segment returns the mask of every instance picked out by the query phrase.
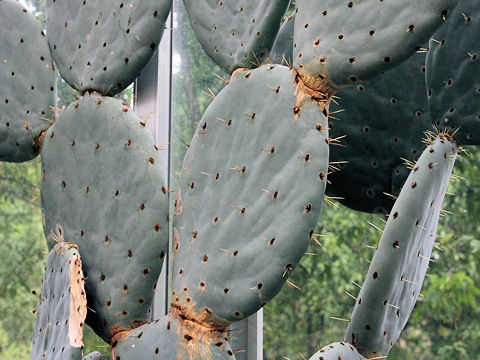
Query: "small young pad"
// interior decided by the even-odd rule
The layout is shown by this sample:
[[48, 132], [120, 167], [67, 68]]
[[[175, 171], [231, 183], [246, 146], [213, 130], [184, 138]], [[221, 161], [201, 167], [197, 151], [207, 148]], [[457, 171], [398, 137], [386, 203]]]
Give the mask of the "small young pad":
[[406, 325], [418, 297], [429, 265], [441, 208], [457, 153], [457, 148], [450, 135], [439, 134], [436, 138], [432, 137], [428, 139], [430, 143], [414, 166], [391, 212], [364, 282], [357, 299], [353, 313], [345, 335], [346, 340], [355, 345], [361, 354], [366, 357], [386, 356]]
[[237, 68], [248, 68], [257, 67], [268, 56], [280, 26], [281, 20], [289, 5], [290, 0], [248, 0], [236, 1], [228, 0], [224, 1], [212, 0], [183, 0], [193, 29], [200, 43], [207, 54], [228, 73], [232, 73]]
[[45, 222], [44, 230], [51, 248], [56, 237], [77, 244], [82, 257], [87, 280], [86, 284], [89, 306], [93, 311], [88, 314], [87, 323], [108, 342], [114, 333], [147, 321], [156, 283], [168, 245], [168, 216], [167, 189], [163, 180], [153, 137], [140, 118], [129, 108], [116, 99], [92, 94], [83, 97], [65, 110], [45, 135], [42, 151], [43, 179], [41, 187], [41, 196]]
[[313, 355], [309, 360], [367, 360], [359, 353], [355, 347], [348, 343], [342, 342], [335, 342], [323, 348]]
[[47, 41], [40, 22], [19, 3], [13, 0], [0, 0], [0, 22], [1, 26], [0, 41], [0, 161], [20, 162], [29, 160], [37, 156], [39, 151], [39, 138], [42, 132], [48, 128], [52, 114], [50, 107], [54, 105], [54, 89], [55, 73], [53, 69], [53, 63]]
[[46, 21], [49, 44], [57, 67], [61, 75], [72, 87], [81, 92], [88, 90], [94, 90], [104, 94], [113, 95], [121, 91], [132, 83], [154, 53], [162, 36], [166, 19], [170, 11], [172, 0], [139, 1], [129, 0], [86, 0], [82, 1], [62, 0], [46, 0]]
[[37, 313], [34, 330], [33, 344], [31, 356], [31, 360], [82, 360], [83, 340], [83, 327], [87, 311], [87, 303], [84, 285], [84, 277], [82, 271], [82, 262], [77, 247], [71, 243], [59, 242], [51, 251], [48, 257]]
[[235, 357], [226, 339], [226, 333], [209, 327], [204, 327], [186, 319], [180, 319], [169, 314], [162, 318], [149, 323], [127, 332], [118, 334], [112, 341], [112, 347], [113, 359], [170, 360], [235, 360]]
[[92, 352], [83, 358], [83, 360], [107, 360], [107, 358], [100, 353], [98, 352]]

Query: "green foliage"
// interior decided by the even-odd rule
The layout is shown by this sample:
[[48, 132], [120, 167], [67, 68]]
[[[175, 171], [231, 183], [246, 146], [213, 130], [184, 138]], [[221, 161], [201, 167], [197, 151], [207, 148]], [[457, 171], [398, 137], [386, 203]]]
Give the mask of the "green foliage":
[[8, 333], [0, 326], [0, 360], [9, 360], [13, 359], [18, 360], [30, 360], [30, 344], [26, 344], [12, 341]]
[[[0, 267], [0, 326], [3, 341], [0, 352], [0, 356], [6, 359], [29, 358], [35, 315], [31, 312], [37, 306], [37, 297], [31, 294], [33, 290], [40, 291], [41, 275], [43, 271], [45, 245], [41, 225], [41, 213], [38, 201], [29, 202], [38, 195], [40, 176], [40, 168], [38, 160], [19, 164], [0, 163], [0, 252], [2, 256]], [[5, 345], [8, 336], [9, 345]]]

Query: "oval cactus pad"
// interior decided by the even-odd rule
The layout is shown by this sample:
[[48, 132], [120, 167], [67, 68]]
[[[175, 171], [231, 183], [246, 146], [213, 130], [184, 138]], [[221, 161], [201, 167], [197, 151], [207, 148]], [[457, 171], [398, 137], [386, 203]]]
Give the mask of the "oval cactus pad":
[[50, 107], [54, 105], [54, 93], [55, 73], [53, 69], [53, 63], [47, 41], [40, 22], [20, 4], [13, 0], [1, 0], [0, 5], [0, 22], [1, 26], [0, 41], [0, 161], [20, 162], [29, 160], [37, 156], [39, 151], [39, 137], [51, 124], [52, 112]]
[[297, 0], [298, 11], [295, 23], [294, 46], [294, 66], [300, 73], [305, 82], [313, 88], [329, 87], [334, 89], [360, 81], [368, 80], [402, 62], [414, 53], [419, 46], [420, 48], [443, 22], [458, 0], [398, 0], [390, 1], [368, 0], [327, 0], [323, 1], [309, 0]]
[[83, 1], [59, 0], [46, 0], [47, 29], [49, 44], [57, 67], [61, 75], [72, 87], [81, 92], [88, 90], [94, 90], [103, 94], [114, 95], [130, 85], [138, 75], [154, 53], [162, 36], [166, 20], [171, 8], [171, 0], [140, 1], [136, 0], [87, 0]]
[[183, 0], [194, 32], [206, 53], [220, 66], [227, 72], [231, 73], [237, 68], [243, 67], [248, 68], [257, 67], [268, 56], [280, 26], [282, 18], [288, 7], [290, 0], [244, 0], [240, 1], [230, 0], [223, 1], [213, 0]]
[[328, 130], [326, 124], [327, 103], [303, 85], [294, 70], [280, 65], [266, 65], [256, 69], [236, 71], [229, 83], [216, 97], [205, 112], [184, 159], [179, 190], [177, 196], [173, 235], [173, 305], [185, 316], [201, 322], [228, 323], [244, 318], [254, 313], [277, 294], [308, 246], [321, 210], [328, 165]]
[[83, 97], [64, 111], [53, 126], [46, 133], [42, 150], [43, 177], [41, 189], [41, 196], [44, 215], [44, 230], [51, 248], [55, 238], [62, 238], [77, 245], [83, 260], [89, 305], [93, 311], [88, 314], [87, 323], [100, 335], [108, 341], [115, 332], [137, 326], [150, 318], [148, 313], [154, 293], [154, 289], [168, 245], [168, 209], [166, 189], [152, 135], [135, 113], [116, 99], [92, 94]]

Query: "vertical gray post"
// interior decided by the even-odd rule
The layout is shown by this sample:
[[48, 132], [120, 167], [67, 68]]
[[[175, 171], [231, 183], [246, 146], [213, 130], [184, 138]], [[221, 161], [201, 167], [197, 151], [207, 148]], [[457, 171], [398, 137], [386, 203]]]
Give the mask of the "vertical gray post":
[[231, 336], [230, 344], [237, 360], [263, 360], [263, 309], [260, 309], [257, 313], [242, 321], [231, 325], [228, 336]]
[[[146, 120], [147, 127], [151, 130], [154, 135], [156, 145], [159, 147], [159, 161], [162, 167], [164, 177], [169, 184], [170, 164], [170, 145], [171, 93], [171, 46], [172, 42], [171, 21], [171, 17], [166, 21], [167, 28], [164, 33], [156, 53], [137, 79], [135, 85], [135, 100], [134, 104], [135, 112], [144, 120]], [[168, 257], [166, 257], [161, 274], [157, 283], [157, 292], [154, 300], [153, 313], [154, 318], [164, 315], [168, 310]]]

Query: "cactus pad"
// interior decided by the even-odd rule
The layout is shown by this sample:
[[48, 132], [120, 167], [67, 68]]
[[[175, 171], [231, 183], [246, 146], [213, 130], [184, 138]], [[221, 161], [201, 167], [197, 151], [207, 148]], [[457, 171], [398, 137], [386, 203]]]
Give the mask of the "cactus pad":
[[169, 314], [163, 318], [141, 326], [128, 332], [118, 334], [112, 341], [113, 359], [131, 359], [154, 360], [158, 359], [167, 360], [187, 359], [194, 360], [236, 360], [228, 343], [225, 339], [227, 334], [222, 331], [218, 331], [210, 327], [204, 327], [186, 319], [180, 319]]
[[275, 1], [265, 0], [229, 1], [207, 0], [200, 1], [196, 0], [183, 0], [194, 32], [206, 53], [220, 66], [228, 73], [232, 73], [236, 68], [250, 68], [258, 66], [268, 56], [280, 26], [281, 20], [288, 7], [290, 0], [281, 0]]
[[37, 314], [34, 330], [33, 346], [31, 356], [31, 360], [82, 360], [83, 340], [83, 327], [87, 311], [87, 303], [84, 286], [84, 277], [82, 271], [82, 264], [77, 247], [71, 243], [59, 242], [51, 251], [48, 257]]
[[391, 212], [363, 285], [358, 295], [352, 317], [346, 332], [346, 340], [355, 345], [361, 354], [367, 357], [386, 356], [398, 338], [407, 321], [419, 295], [430, 260], [441, 208], [457, 152], [457, 147], [449, 135], [441, 135], [428, 139], [430, 143], [413, 168]]
[[318, 93], [314, 93], [303, 85], [294, 70], [280, 65], [268, 65], [252, 70], [239, 70], [234, 73], [230, 82], [216, 97], [205, 112], [185, 157], [177, 196], [173, 235], [173, 304], [184, 316], [220, 326], [252, 315], [276, 295], [307, 248], [320, 213], [328, 164], [328, 131], [326, 125], [327, 105]]
[[416, 161], [424, 147], [421, 141], [423, 132], [431, 128], [431, 121], [428, 112], [427, 95], [425, 85], [425, 54], [416, 54], [399, 66], [382, 74], [378, 77], [353, 87], [343, 89], [338, 92], [338, 105], [331, 103], [331, 111], [332, 115], [329, 120], [331, 138], [336, 138], [346, 135], [341, 141], [340, 146], [330, 146], [330, 159], [340, 171], [333, 171], [329, 176], [329, 183], [326, 190], [329, 195], [343, 198], [340, 202], [349, 207], [359, 211], [388, 213], [393, 205], [393, 199], [385, 194], [398, 195], [409, 173], [408, 169], [403, 165], [403, 159]]
[[457, 0], [420, 0], [416, 1], [406, 0], [387, 1], [371, 0], [356, 1], [342, 0], [326, 0], [321, 2], [312, 0], [298, 0], [296, 4], [298, 8], [295, 24], [294, 65], [306, 83], [313, 89], [337, 89], [343, 86], [370, 79], [404, 61], [415, 52], [417, 48], [424, 44], [445, 19]]
[[88, 90], [94, 90], [104, 94], [114, 95], [130, 85], [138, 75], [154, 53], [162, 36], [166, 19], [170, 11], [172, 0], [142, 1], [132, 1], [110, 0], [62, 1], [46, 0], [47, 29], [49, 43], [57, 67], [61, 75], [72, 87], [81, 92]]
[[152, 301], [155, 285], [167, 247], [168, 229], [167, 219], [168, 211], [167, 196], [152, 135], [133, 112], [116, 99], [92, 94], [85, 96], [67, 108], [45, 135], [42, 151], [43, 179], [41, 189], [42, 206], [44, 213], [44, 230], [51, 248], [55, 236], [78, 245], [87, 279], [86, 283], [89, 305], [94, 311], [88, 313], [87, 323], [107, 341], [116, 332], [146, 322], [149, 318], [148, 310]]
[[343, 342], [335, 342], [323, 348], [313, 355], [309, 360], [366, 360], [351, 344]]
[[54, 90], [55, 74], [53, 70], [53, 64], [47, 41], [40, 22], [20, 4], [13, 0], [0, 0], [0, 21], [2, 29], [0, 35], [0, 100], [0, 161], [9, 161], [18, 162], [30, 160], [39, 154], [39, 138], [42, 132], [50, 126], [49, 119], [53, 116], [50, 107], [54, 105]]
[[446, 128], [456, 131], [455, 138], [465, 145], [480, 145], [480, 44], [479, 40], [480, 28], [480, 3], [476, 0], [461, 0], [445, 25], [435, 34], [430, 42], [430, 50], [427, 57], [427, 84], [429, 91], [429, 103], [433, 121], [440, 128]]

